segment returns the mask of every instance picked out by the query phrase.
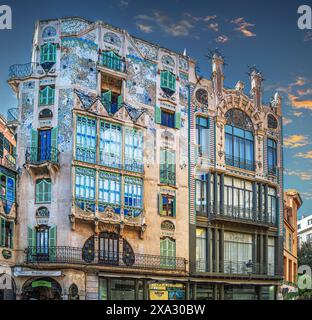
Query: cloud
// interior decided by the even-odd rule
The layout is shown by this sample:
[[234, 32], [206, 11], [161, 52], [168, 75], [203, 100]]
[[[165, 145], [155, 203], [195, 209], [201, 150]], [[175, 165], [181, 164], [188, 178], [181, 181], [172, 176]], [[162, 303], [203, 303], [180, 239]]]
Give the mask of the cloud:
[[184, 37], [190, 35], [190, 30], [194, 28], [194, 25], [187, 19], [182, 19], [176, 22], [172, 22], [172, 19], [170, 18], [166, 15], [158, 11], [153, 11], [151, 15], [142, 14], [135, 17], [136, 20], [143, 21], [149, 21], [154, 23], [159, 27], [160, 27], [162, 31], [174, 37]]
[[129, 3], [129, 1], [125, 0], [120, 0], [118, 4], [120, 7], [124, 8], [128, 7]]
[[312, 100], [306, 99], [307, 100], [302, 100], [297, 96], [290, 93], [288, 93], [288, 97], [290, 101], [292, 107], [294, 107], [296, 109], [303, 109], [312, 110]]
[[215, 20], [217, 17], [217, 15], [213, 15], [201, 16], [194, 16], [190, 13], [185, 13], [185, 17], [186, 16], [197, 22], [203, 21], [206, 22], [213, 20]]
[[219, 24], [217, 23], [211, 23], [208, 25], [208, 29], [212, 30], [216, 32], [220, 31], [219, 30]]
[[308, 95], [312, 94], [312, 88], [307, 88], [309, 89], [305, 89], [297, 90], [297, 94], [300, 96]]
[[303, 77], [300, 76], [296, 77], [295, 82], [288, 85], [291, 87], [299, 86], [303, 86], [307, 83], [307, 79]]
[[310, 192], [299, 192], [302, 197], [307, 200], [312, 200], [312, 193]]
[[250, 30], [249, 31], [250, 27], [255, 27], [255, 25], [250, 23], [246, 21], [245, 20], [242, 16], [231, 21], [231, 23], [232, 23], [238, 26], [234, 29], [237, 31], [241, 33], [246, 37], [255, 37], [256, 35], [255, 33]]
[[299, 117], [304, 113], [299, 111], [294, 111], [293, 114], [294, 116]]
[[307, 172], [296, 170], [285, 169], [284, 171], [285, 175], [290, 176], [295, 176], [299, 178], [304, 181], [308, 181], [312, 179], [312, 172]]
[[286, 137], [284, 140], [284, 146], [287, 148], [294, 149], [292, 148], [297, 148], [305, 146], [309, 144], [308, 137], [301, 135], [293, 135]]
[[215, 40], [217, 43], [225, 43], [229, 41], [230, 40], [227, 36], [223, 35], [218, 36]]
[[153, 31], [153, 27], [149, 25], [142, 23], [137, 23], [136, 25], [139, 30], [145, 33], [152, 33]]
[[283, 124], [286, 125], [287, 125], [293, 122], [293, 120], [292, 119], [286, 118], [284, 116], [283, 120]]
[[217, 17], [216, 15], [210, 15], [209, 17], [209, 15], [203, 18], [205, 19], [202, 19], [206, 22], [211, 20], [215, 20]]
[[312, 150], [311, 150], [309, 151], [308, 151], [304, 153], [305, 152], [300, 152], [295, 155], [295, 157], [297, 157], [307, 159], [312, 159]]

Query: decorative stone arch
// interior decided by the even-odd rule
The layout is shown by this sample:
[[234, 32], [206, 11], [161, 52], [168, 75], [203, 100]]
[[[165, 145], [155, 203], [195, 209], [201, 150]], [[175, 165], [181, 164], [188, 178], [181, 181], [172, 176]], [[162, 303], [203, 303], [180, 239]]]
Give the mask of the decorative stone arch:
[[227, 112], [232, 109], [236, 109], [240, 110], [246, 114], [251, 120], [253, 124], [253, 127], [254, 131], [261, 129], [263, 129], [263, 121], [260, 114], [258, 110], [255, 109], [252, 101], [244, 94], [228, 94], [230, 95], [226, 95], [217, 108], [217, 116], [221, 118], [224, 118]]
[[73, 283], [69, 286], [68, 293], [68, 300], [80, 300], [79, 291], [78, 286], [74, 283]]

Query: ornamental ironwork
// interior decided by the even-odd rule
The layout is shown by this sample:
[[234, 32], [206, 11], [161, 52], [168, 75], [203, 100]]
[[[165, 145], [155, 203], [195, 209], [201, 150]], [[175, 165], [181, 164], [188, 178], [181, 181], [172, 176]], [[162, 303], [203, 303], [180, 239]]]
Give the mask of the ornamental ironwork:
[[226, 124], [232, 126], [243, 129], [244, 130], [253, 131], [253, 125], [251, 120], [246, 114], [246, 113], [241, 110], [237, 109], [230, 109], [225, 115], [226, 120]]
[[268, 128], [271, 129], [277, 129], [278, 125], [277, 119], [271, 114], [269, 114], [268, 117]]
[[36, 212], [36, 217], [39, 218], [49, 218], [50, 214], [49, 215], [49, 210], [45, 207], [40, 207]]

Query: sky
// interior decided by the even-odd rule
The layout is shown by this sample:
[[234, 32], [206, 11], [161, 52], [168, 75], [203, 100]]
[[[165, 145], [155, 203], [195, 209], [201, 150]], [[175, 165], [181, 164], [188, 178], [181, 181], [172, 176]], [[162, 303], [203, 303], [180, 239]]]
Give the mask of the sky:
[[130, 34], [181, 53], [186, 49], [187, 54], [198, 62], [198, 73], [206, 77], [211, 77], [211, 68], [209, 60], [206, 56], [210, 50], [218, 48], [226, 58], [227, 65], [224, 70], [226, 87], [234, 87], [238, 80], [245, 82], [245, 92], [249, 94], [250, 88], [247, 67], [256, 65], [264, 77], [263, 89], [264, 103], [268, 103], [277, 89], [283, 97], [284, 135], [284, 165], [285, 169], [284, 184], [285, 189], [298, 189], [304, 202], [299, 212], [299, 216], [312, 214], [312, 65], [312, 30], [299, 30], [297, 23], [299, 16], [297, 12], [299, 6], [304, 4], [312, 6], [312, 1], [282, 0], [269, 1], [241, 0], [231, 1], [227, 0], [210, 1], [188, 0], [105, 0], [67, 1], [29, 0], [2, 0], [0, 4], [5, 4], [11, 7], [13, 15], [13, 30], [0, 30], [0, 113], [5, 114], [9, 108], [15, 107], [17, 102], [7, 83], [9, 65], [30, 62], [32, 37], [36, 20], [74, 16], [79, 16], [92, 21], [101, 20], [114, 26], [126, 29]]

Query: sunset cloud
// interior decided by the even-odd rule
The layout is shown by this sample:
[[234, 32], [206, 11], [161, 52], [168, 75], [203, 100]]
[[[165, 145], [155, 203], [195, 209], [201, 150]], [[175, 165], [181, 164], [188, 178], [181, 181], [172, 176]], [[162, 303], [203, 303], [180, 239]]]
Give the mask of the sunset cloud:
[[292, 148], [297, 148], [305, 146], [309, 144], [308, 137], [301, 135], [293, 135], [286, 137], [284, 140], [284, 146], [287, 148], [294, 149]]
[[300, 152], [294, 156], [297, 157], [307, 159], [312, 159], [312, 150], [311, 150], [307, 152]]
[[293, 120], [292, 119], [286, 118], [284, 116], [283, 120], [283, 124], [286, 125], [287, 125], [293, 122]]
[[312, 100], [308, 99], [303, 100], [299, 98], [300, 97], [294, 95], [290, 93], [289, 92], [288, 97], [289, 99], [292, 107], [294, 107], [296, 109], [303, 109], [312, 110]]
[[255, 25], [246, 21], [245, 20], [242, 16], [231, 21], [231, 23], [232, 23], [238, 26], [234, 29], [237, 31], [241, 33], [246, 37], [253, 37], [257, 35], [249, 29], [252, 27], [255, 27]]

